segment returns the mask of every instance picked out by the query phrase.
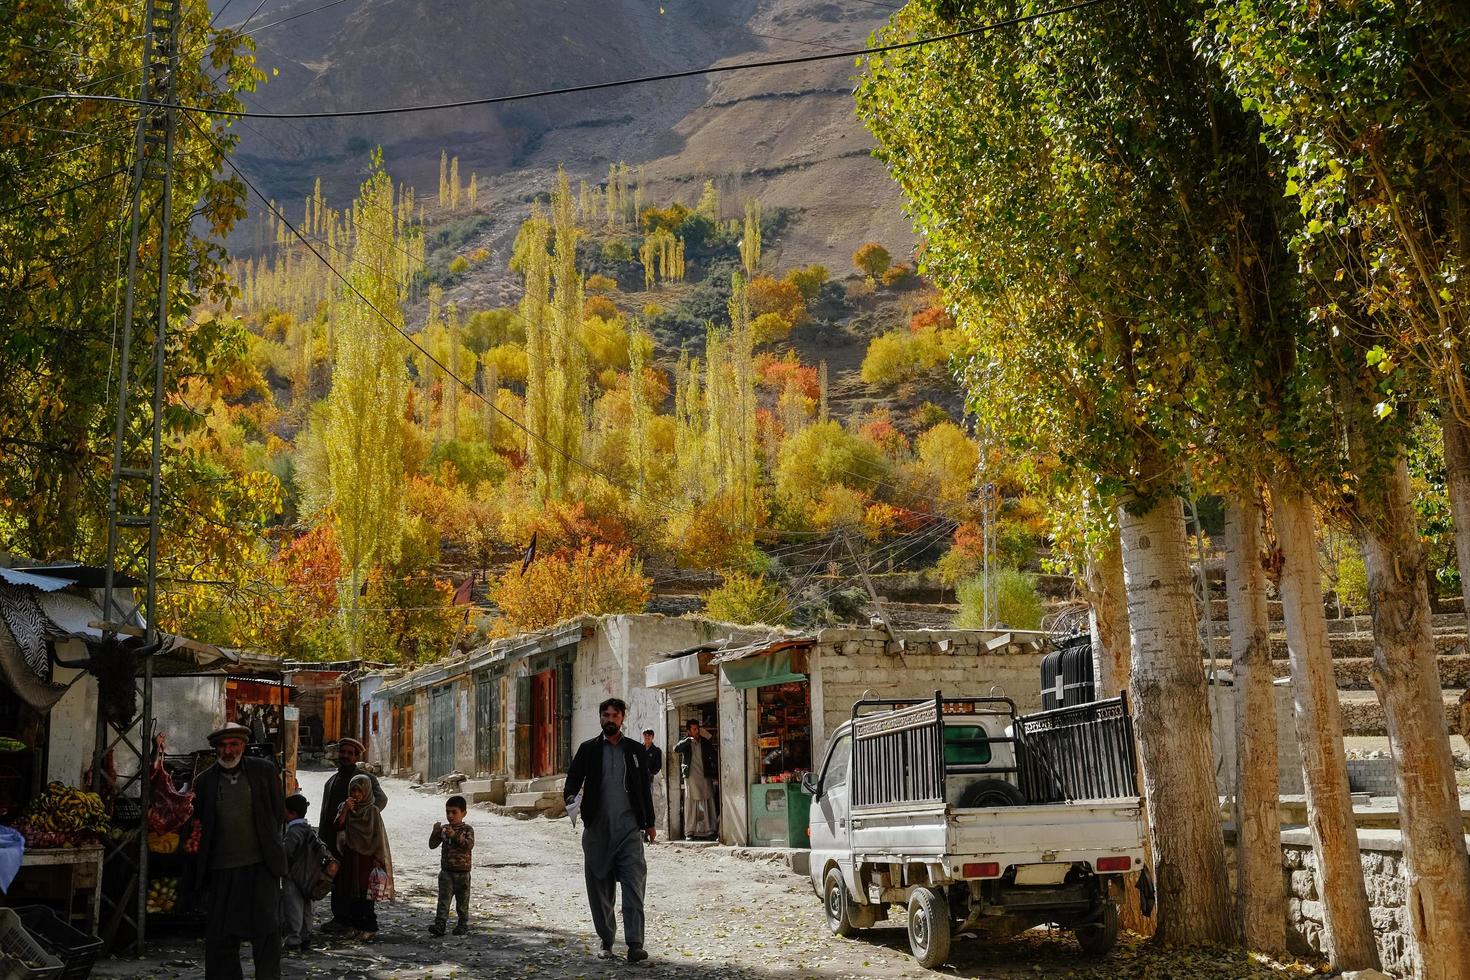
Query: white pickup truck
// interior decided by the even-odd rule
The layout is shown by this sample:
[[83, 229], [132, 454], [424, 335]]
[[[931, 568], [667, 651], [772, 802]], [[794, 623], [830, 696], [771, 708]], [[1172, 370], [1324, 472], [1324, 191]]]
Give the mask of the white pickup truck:
[[[807, 774], [802, 783], [813, 798], [810, 819], [810, 873], [832, 933], [842, 937], [886, 919], [889, 906], [906, 905], [910, 945], [918, 964], [930, 969], [947, 961], [952, 936], [967, 931], [998, 939], [1047, 922], [1070, 928], [1087, 954], [1106, 955], [1119, 931], [1117, 902], [1125, 873], [1144, 872], [1143, 820], [1137, 786], [1132, 728], [1126, 696], [1020, 717], [1007, 698], [945, 698], [938, 691], [931, 701], [863, 700], [854, 705], [852, 716], [833, 736], [820, 772]], [[1140, 887], [1147, 901], [1152, 891], [1145, 876]]]

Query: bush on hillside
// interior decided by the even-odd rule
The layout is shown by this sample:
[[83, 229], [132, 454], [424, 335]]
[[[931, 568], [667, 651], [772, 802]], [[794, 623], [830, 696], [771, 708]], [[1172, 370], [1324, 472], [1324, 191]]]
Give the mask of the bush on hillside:
[[1035, 586], [1034, 577], [1013, 568], [1001, 568], [992, 572], [992, 587], [995, 604], [992, 623], [984, 623], [984, 579], [980, 576], [961, 583], [957, 590], [960, 610], [954, 621], [954, 629], [980, 629], [1000, 625], [1019, 630], [1034, 630], [1040, 627], [1044, 607]]
[[726, 575], [720, 587], [705, 594], [705, 615], [715, 620], [738, 624], [756, 624], [783, 625], [789, 621], [791, 610], [785, 594], [777, 585], [767, 582], [764, 576], [751, 575], [740, 572], [733, 572]]

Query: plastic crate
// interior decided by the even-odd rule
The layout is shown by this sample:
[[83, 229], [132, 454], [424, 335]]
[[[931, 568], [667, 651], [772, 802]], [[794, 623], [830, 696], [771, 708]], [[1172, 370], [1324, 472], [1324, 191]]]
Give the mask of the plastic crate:
[[49, 952], [27, 932], [16, 912], [8, 908], [0, 908], [0, 980], [53, 980], [60, 977], [64, 968], [60, 960]]
[[63, 970], [59, 975], [62, 980], [82, 980], [90, 976], [94, 964], [103, 951], [104, 943], [101, 939], [76, 929], [64, 921], [48, 906], [32, 905], [14, 909], [28, 933], [63, 963]]

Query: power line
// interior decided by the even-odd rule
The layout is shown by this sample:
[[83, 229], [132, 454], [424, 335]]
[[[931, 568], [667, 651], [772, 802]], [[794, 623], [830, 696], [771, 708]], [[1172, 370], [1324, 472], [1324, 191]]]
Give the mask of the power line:
[[[252, 37], [270, 28], [302, 18], [348, 1], [349, 0], [331, 0], [316, 7], [268, 23], [256, 28], [252, 31], [239, 35], [241, 37]], [[260, 9], [258, 5], [255, 12], [242, 23], [240, 30], [244, 28]], [[265, 0], [261, 0], [261, 6], [264, 5]]]
[[43, 203], [51, 199], [101, 182], [113, 177], [127, 172], [127, 167], [120, 167], [84, 181], [57, 190], [48, 194], [27, 200], [0, 211], [0, 216], [6, 216], [26, 208], [34, 204]]
[[726, 65], [713, 65], [687, 70], [529, 92], [427, 104], [351, 110], [330, 110], [284, 113], [258, 113], [242, 110], [218, 109], [113, 96], [61, 93], [37, 97], [0, 113], [1, 118], [34, 104], [57, 99], [82, 99], [148, 106], [216, 117], [278, 119], [313, 119], [350, 118], [404, 114], [494, 105], [560, 95], [580, 94], [648, 83], [862, 57], [925, 46], [946, 41], [979, 36], [1003, 28], [1041, 20], [1099, 5], [1110, 0], [1081, 0], [1069, 5], [992, 22], [978, 27], [901, 42], [855, 49]]

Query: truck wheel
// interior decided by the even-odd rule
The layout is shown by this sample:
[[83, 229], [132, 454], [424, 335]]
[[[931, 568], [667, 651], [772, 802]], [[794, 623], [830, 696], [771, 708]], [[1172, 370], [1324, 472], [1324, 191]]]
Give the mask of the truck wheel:
[[831, 934], [838, 937], [846, 937], [852, 934], [854, 928], [848, 914], [850, 902], [848, 892], [840, 869], [835, 867], [828, 870], [824, 879], [824, 891], [823, 898], [826, 921]]
[[985, 778], [977, 781], [966, 787], [960, 796], [958, 805], [962, 808], [990, 808], [1014, 806], [1022, 806], [1026, 804], [1026, 798], [1014, 784], [998, 778]]
[[1100, 922], [1077, 927], [1074, 931], [1075, 937], [1084, 952], [1093, 956], [1105, 956], [1111, 951], [1117, 940], [1119, 929], [1119, 915], [1116, 903], [1109, 901], [1103, 904]]
[[908, 933], [912, 954], [920, 966], [929, 969], [937, 968], [948, 959], [951, 940], [951, 921], [948, 903], [943, 894], [935, 889], [920, 886], [912, 891], [908, 906]]

